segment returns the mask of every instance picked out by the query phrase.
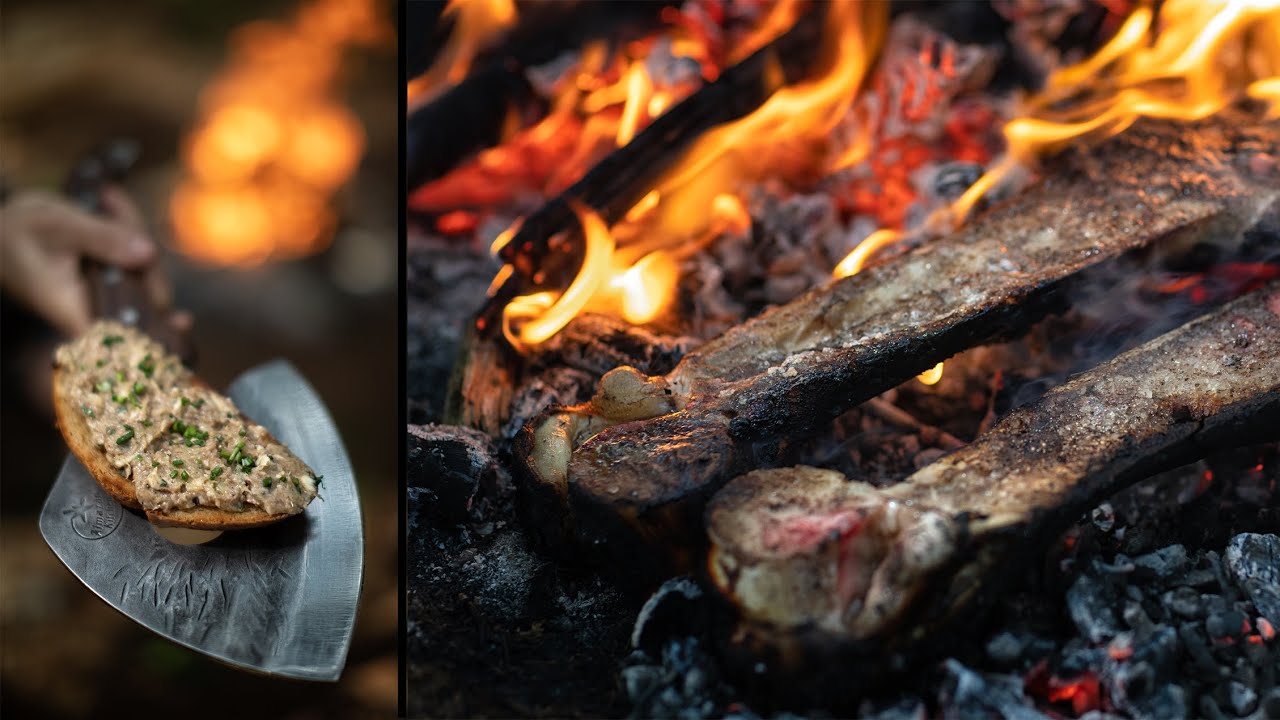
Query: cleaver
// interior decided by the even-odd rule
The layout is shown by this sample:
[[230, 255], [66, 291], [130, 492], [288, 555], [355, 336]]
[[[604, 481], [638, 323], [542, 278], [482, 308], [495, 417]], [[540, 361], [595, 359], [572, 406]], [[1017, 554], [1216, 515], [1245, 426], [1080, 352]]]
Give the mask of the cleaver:
[[105, 492], [72, 455], [67, 457], [42, 510], [38, 524], [44, 539], [69, 570], [112, 607], [161, 636], [234, 667], [272, 676], [331, 682], [339, 679], [348, 653], [362, 581], [364, 544], [359, 501], [349, 459], [330, 415], [316, 393], [290, 364], [279, 360], [248, 371], [235, 380], [227, 391], [245, 415], [264, 426], [322, 477], [321, 494], [299, 515], [262, 528], [225, 532], [205, 544], [183, 546], [161, 536], [143, 514], [123, 507]]
[[[340, 677], [348, 653], [362, 581], [364, 548], [361, 511], [352, 467], [332, 419], [318, 395], [290, 364], [279, 360], [245, 372], [228, 387], [228, 394], [245, 415], [265, 427], [323, 478], [319, 496], [301, 514], [262, 528], [226, 532], [203, 544], [178, 544], [161, 535], [142, 513], [124, 508], [100, 487], [72, 454], [67, 457], [42, 510], [38, 524], [44, 539], [69, 570], [112, 607], [161, 636], [234, 667], [271, 676], [333, 682]], [[139, 274], [89, 263], [83, 270], [92, 290], [95, 312], [148, 330], [169, 347], [180, 346], [149, 307]], [[102, 211], [98, 193], [104, 183], [118, 180], [137, 160], [136, 144], [117, 139], [78, 162], [64, 190], [87, 210]]]

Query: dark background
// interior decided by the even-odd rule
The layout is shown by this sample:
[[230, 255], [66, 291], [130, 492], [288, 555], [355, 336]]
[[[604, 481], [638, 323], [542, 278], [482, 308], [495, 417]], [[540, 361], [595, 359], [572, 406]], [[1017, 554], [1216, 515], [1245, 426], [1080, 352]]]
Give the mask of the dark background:
[[[396, 712], [398, 359], [397, 354], [396, 265], [397, 87], [394, 3], [385, 2], [386, 36], [380, 44], [347, 53], [343, 94], [365, 128], [366, 149], [359, 171], [335, 197], [339, 223], [330, 249], [307, 258], [241, 270], [208, 268], [167, 250], [163, 259], [179, 306], [195, 313], [196, 371], [215, 387], [224, 387], [240, 373], [275, 357], [295, 364], [322, 397], [337, 422], [356, 472], [364, 511], [366, 564], [361, 604], [345, 674], [336, 686], [269, 680], [227, 668], [152, 635], [96, 598], [61, 565], [39, 536], [37, 514], [66, 453], [48, 410], [48, 361], [58, 336], [5, 298], [3, 305], [3, 408], [0, 432], [0, 714], [7, 718], [149, 716], [168, 712], [190, 717], [386, 717]], [[107, 138], [121, 133], [140, 140], [144, 157], [125, 186], [150, 220], [153, 237], [168, 245], [167, 202], [179, 175], [180, 142], [196, 120], [198, 92], [223, 66], [229, 32], [253, 19], [286, 20], [301, 2], [58, 2], [10, 2], [5, 3], [0, 35], [0, 172], [11, 186], [56, 188], [77, 156]], [[363, 269], [358, 284], [348, 280], [353, 262]]]

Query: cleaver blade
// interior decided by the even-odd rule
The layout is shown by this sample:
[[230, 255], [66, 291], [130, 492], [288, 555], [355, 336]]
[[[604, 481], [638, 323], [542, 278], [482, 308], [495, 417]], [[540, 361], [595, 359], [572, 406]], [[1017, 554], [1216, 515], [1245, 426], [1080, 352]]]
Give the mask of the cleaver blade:
[[160, 636], [237, 668], [271, 676], [325, 682], [337, 682], [347, 659], [363, 577], [363, 535], [360, 505], [351, 464], [329, 413], [314, 390], [289, 363], [278, 360], [247, 371], [233, 382], [227, 392], [244, 414], [265, 427], [323, 478], [320, 494], [301, 514], [267, 527], [227, 532], [202, 545], [173, 544], [159, 535], [142, 513], [126, 509], [108, 495], [72, 455], [66, 459], [42, 510], [38, 526], [48, 545], [73, 574], [111, 606]]

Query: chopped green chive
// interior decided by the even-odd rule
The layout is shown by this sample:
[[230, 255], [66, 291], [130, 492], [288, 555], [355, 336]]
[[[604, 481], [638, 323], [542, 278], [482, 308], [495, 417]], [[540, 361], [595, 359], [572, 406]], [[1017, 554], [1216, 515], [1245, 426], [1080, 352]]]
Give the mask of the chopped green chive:
[[99, 392], [107, 392], [111, 390], [113, 383], [109, 380], [104, 380], [95, 385], [95, 390]]
[[247, 435], [247, 431], [245, 428], [241, 428], [238, 433], [240, 437], [243, 437]]
[[146, 390], [146, 386], [140, 382], [135, 382], [132, 389], [134, 394], [139, 395], [144, 394]]
[[115, 378], [117, 382], [125, 382], [125, 377], [123, 371], [116, 371]]
[[150, 427], [153, 425], [153, 421], [149, 420], [144, 420], [140, 422], [142, 423], [141, 424], [146, 427]]
[[106, 364], [106, 360], [104, 359], [99, 359], [96, 363], [96, 367], [98, 368], [102, 368]]
[[111, 347], [124, 341], [123, 336], [115, 335], [108, 335], [103, 338], [102, 344], [107, 347]]
[[87, 406], [82, 404], [82, 410], [86, 416], [90, 417], [94, 417], [94, 413], [92, 409]]
[[172, 465], [176, 467], [181, 467], [185, 464], [183, 460], [179, 459], [175, 459], [172, 461]]
[[139, 370], [143, 372], [145, 376], [149, 378], [152, 377], [155, 367], [151, 354], [147, 354], [137, 366]]
[[180, 474], [181, 479], [185, 481], [189, 479], [189, 475], [187, 471], [183, 470]]
[[124, 445], [134, 438], [134, 430], [131, 426], [125, 425], [125, 431], [116, 441], [116, 445]]
[[268, 488], [269, 489], [272, 485], [273, 480], [269, 477], [264, 477], [262, 483], [264, 488]]
[[169, 474], [170, 479], [171, 478], [177, 478], [178, 472], [177, 470], [171, 470]]
[[222, 474], [224, 470], [224, 466], [216, 466], [210, 473], [210, 478], [216, 478]]

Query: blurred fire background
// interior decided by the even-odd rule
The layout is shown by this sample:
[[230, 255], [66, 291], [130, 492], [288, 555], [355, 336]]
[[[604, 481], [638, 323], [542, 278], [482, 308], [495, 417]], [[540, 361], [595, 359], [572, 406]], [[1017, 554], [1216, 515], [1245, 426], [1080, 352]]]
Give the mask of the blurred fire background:
[[57, 335], [8, 301], [3, 306], [3, 412], [0, 497], [0, 716], [9, 717], [101, 717], [174, 713], [190, 717], [384, 717], [395, 713], [397, 604], [397, 94], [395, 4], [384, 0], [231, 0], [215, 3], [157, 0], [129, 3], [8, 1], [0, 25], [0, 172], [13, 187], [57, 188], [78, 156], [110, 137], [129, 136], [141, 142], [142, 159], [126, 185], [165, 250], [163, 263], [174, 287], [176, 306], [193, 311], [197, 371], [215, 387], [224, 387], [239, 373], [276, 357], [288, 358], [316, 388], [339, 425], [355, 469], [365, 514], [366, 556], [364, 587], [346, 671], [336, 686], [274, 681], [229, 669], [152, 635], [100, 601], [62, 566], [40, 537], [36, 517], [66, 452], [50, 418], [47, 367]]

